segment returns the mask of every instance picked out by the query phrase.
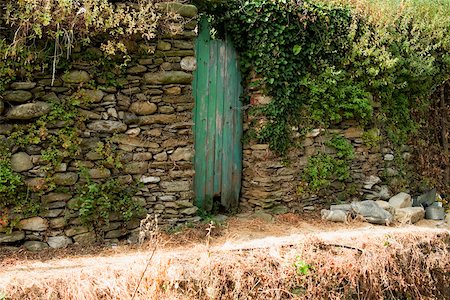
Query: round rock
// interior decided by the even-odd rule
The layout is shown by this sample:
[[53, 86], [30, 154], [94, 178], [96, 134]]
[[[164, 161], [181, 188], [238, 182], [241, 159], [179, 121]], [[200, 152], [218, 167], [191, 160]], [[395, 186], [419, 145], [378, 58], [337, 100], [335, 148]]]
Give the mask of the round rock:
[[182, 69], [188, 71], [192, 71], [196, 70], [196, 58], [191, 56], [189, 56], [183, 58], [180, 63]]
[[153, 103], [145, 101], [139, 101], [131, 104], [130, 109], [130, 111], [136, 114], [137, 115], [149, 115], [154, 114], [157, 110], [157, 105]]
[[26, 153], [24, 152], [18, 152], [20, 153], [13, 154], [11, 158], [11, 165], [12, 169], [16, 172], [20, 172], [27, 171], [33, 168], [34, 165], [33, 165], [31, 157]]

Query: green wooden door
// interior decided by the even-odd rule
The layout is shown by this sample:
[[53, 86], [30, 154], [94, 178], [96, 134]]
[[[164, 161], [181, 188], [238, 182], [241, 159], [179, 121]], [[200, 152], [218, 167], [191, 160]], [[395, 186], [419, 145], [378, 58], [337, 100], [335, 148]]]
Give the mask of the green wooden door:
[[236, 51], [229, 40], [211, 40], [208, 21], [204, 18], [200, 21], [199, 35], [196, 45], [197, 68], [193, 85], [193, 89], [195, 100], [194, 118], [195, 142], [195, 189], [196, 205], [204, 210], [211, 211], [213, 204], [213, 199], [220, 200], [221, 205], [227, 210], [238, 206], [241, 183], [242, 159], [242, 115], [240, 97], [242, 91], [240, 83], [241, 78], [239, 71]]

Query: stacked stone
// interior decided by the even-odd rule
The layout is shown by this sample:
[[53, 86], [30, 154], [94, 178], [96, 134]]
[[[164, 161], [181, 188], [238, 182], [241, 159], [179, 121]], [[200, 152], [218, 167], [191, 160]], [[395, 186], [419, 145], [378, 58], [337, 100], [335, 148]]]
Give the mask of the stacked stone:
[[[242, 196], [242, 207], [247, 210], [261, 210], [284, 211], [288, 210], [295, 211], [312, 210], [314, 205], [318, 206], [329, 201], [328, 197], [332, 197], [344, 191], [350, 184], [357, 192], [357, 197], [353, 199], [343, 199], [347, 201], [353, 201], [358, 199], [385, 200], [391, 198], [391, 193], [387, 185], [382, 183], [380, 177], [386, 178], [385, 174], [389, 172], [390, 180], [395, 179], [396, 174], [388, 169], [395, 169], [392, 160], [392, 150], [376, 146], [371, 148], [364, 144], [363, 136], [365, 131], [350, 124], [342, 124], [342, 128], [335, 128], [327, 130], [328, 134], [322, 129], [313, 129], [303, 138], [297, 142], [302, 146], [289, 151], [286, 158], [279, 157], [271, 152], [267, 144], [255, 144], [249, 143], [244, 146], [243, 158], [244, 162]], [[344, 183], [336, 181], [331, 183], [322, 193], [320, 197], [314, 194], [308, 193], [307, 186], [302, 181], [303, 171], [308, 162], [308, 158], [319, 153], [335, 154], [336, 150], [325, 145], [333, 135], [340, 135], [349, 140], [355, 149], [355, 157], [349, 166], [351, 178]], [[406, 147], [401, 155], [407, 160], [410, 156]]]
[[[13, 82], [0, 96], [0, 137], [8, 135], [12, 130], [14, 124], [28, 122], [48, 113], [51, 109], [50, 102], [70, 97], [76, 93], [89, 102], [78, 110], [85, 120], [80, 130], [82, 152], [77, 157], [65, 160], [54, 171], [52, 180], [57, 186], [68, 188], [66, 193], [46, 193], [41, 198], [45, 211], [41, 216], [19, 221], [19, 230], [9, 234], [0, 234], [0, 243], [27, 241], [25, 245], [34, 250], [50, 247], [63, 247], [73, 242], [82, 243], [93, 243], [97, 238], [94, 232], [82, 225], [75, 207], [75, 184], [84, 184], [79, 175], [80, 167], [87, 168], [91, 179], [98, 181], [115, 178], [126, 185], [139, 180], [143, 185], [134, 198], [148, 214], [157, 214], [160, 223], [165, 224], [199, 220], [196, 216], [197, 209], [193, 204], [193, 140], [192, 123], [194, 102], [191, 85], [196, 64], [194, 53], [194, 39], [196, 35], [196, 20], [197, 10], [194, 6], [175, 3], [173, 7], [166, 5], [160, 9], [174, 9], [184, 17], [193, 20], [186, 24], [184, 32], [173, 35], [167, 35], [153, 44], [137, 42], [139, 47], [148, 50], [145, 55], [135, 56], [124, 73], [115, 79], [121, 86], [107, 86], [103, 79], [95, 77], [102, 71], [83, 61], [72, 62], [73, 68], [53, 78], [49, 75], [37, 75], [32, 82]], [[24, 177], [27, 185], [32, 191], [45, 191], [47, 174], [41, 156], [41, 151], [45, 149], [45, 145], [29, 145], [23, 152], [13, 153], [11, 161], [13, 169]], [[140, 220], [133, 220], [125, 226], [118, 216], [111, 215], [110, 224], [103, 229], [105, 238], [112, 241], [136, 232]], [[102, 156], [95, 150], [100, 143], [111, 143], [124, 168], [118, 168], [101, 162]]]

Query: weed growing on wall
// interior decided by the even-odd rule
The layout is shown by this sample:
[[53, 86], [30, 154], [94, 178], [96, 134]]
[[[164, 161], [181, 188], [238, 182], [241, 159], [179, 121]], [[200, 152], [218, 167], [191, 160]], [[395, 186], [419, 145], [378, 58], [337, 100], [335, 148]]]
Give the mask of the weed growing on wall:
[[130, 221], [132, 217], [136, 217], [141, 212], [142, 208], [133, 198], [137, 190], [135, 185], [128, 185], [120, 184], [116, 179], [110, 179], [105, 182], [96, 182], [91, 179], [86, 170], [81, 172], [86, 181], [86, 183], [78, 187], [76, 208], [79, 212], [80, 218], [83, 224], [94, 227], [98, 229], [105, 225], [109, 225], [110, 217], [113, 213], [118, 214], [118, 217], [126, 222]]
[[333, 180], [344, 181], [350, 179], [349, 163], [354, 157], [354, 150], [352, 144], [346, 139], [339, 136], [335, 136], [328, 142], [324, 144], [331, 148], [333, 148], [336, 152], [335, 156], [324, 153], [320, 153], [309, 158], [303, 173], [303, 180], [308, 183], [308, 189], [313, 192], [317, 192], [323, 188], [327, 187]]

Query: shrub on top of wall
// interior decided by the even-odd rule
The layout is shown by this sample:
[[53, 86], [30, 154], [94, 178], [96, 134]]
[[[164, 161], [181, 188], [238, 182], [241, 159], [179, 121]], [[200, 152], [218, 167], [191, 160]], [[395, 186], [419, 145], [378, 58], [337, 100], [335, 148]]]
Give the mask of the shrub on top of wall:
[[426, 109], [432, 92], [450, 76], [450, 2], [443, 0], [436, 1], [358, 0], [309, 0], [301, 1], [283, 0], [267, 1], [255, 0], [245, 1], [234, 0], [211, 4], [209, 8], [217, 29], [231, 37], [241, 56], [241, 64], [247, 88], [258, 88], [274, 99], [258, 111], [268, 119], [258, 135], [260, 141], [270, 143], [271, 148], [281, 154], [286, 153], [290, 145], [291, 127], [307, 128], [314, 126], [329, 127], [345, 120], [356, 120], [363, 125], [370, 123], [382, 124], [390, 140], [399, 144], [405, 143], [418, 126], [410, 116], [414, 111]]

